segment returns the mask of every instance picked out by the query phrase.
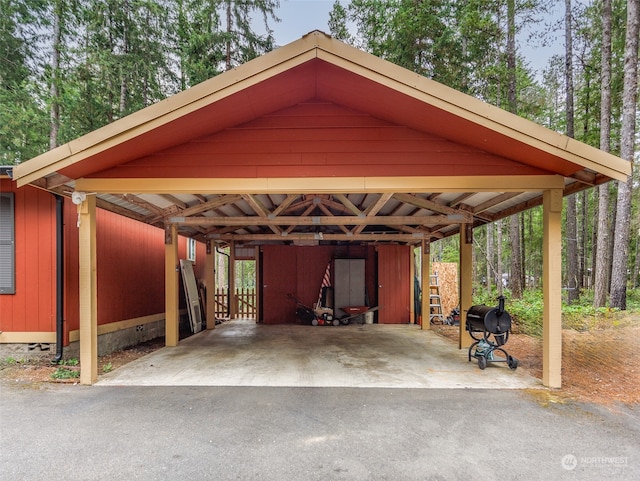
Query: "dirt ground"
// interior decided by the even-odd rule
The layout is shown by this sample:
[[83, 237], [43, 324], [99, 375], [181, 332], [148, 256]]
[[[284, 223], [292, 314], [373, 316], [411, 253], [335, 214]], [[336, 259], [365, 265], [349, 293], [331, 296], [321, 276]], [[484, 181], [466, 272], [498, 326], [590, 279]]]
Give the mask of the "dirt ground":
[[[563, 385], [562, 389], [554, 392], [559, 396], [586, 402], [608, 405], [618, 403], [631, 404], [640, 403], [640, 356], [638, 352], [640, 348], [640, 316], [636, 315], [621, 320], [617, 318], [607, 323], [600, 323], [600, 327], [581, 332], [569, 329], [563, 329], [562, 377]], [[521, 334], [511, 334], [505, 348], [509, 354], [519, 359], [518, 369], [522, 369], [541, 380], [542, 376], [542, 339]], [[445, 325], [437, 325], [432, 328], [440, 334], [457, 342], [459, 328]]]
[[[640, 315], [628, 315], [623, 319], [617, 318], [584, 332], [567, 329], [563, 330], [563, 364], [562, 368], [563, 388], [553, 392], [554, 396], [605, 405], [612, 405], [616, 403], [633, 404], [640, 403], [640, 339]], [[54, 382], [77, 383], [78, 379], [56, 380], [51, 377], [58, 367], [51, 365], [49, 358], [36, 361], [24, 361], [9, 359], [0, 359], [0, 383], [36, 387], [43, 383]], [[542, 378], [542, 339], [521, 334], [511, 334], [505, 349], [519, 361], [518, 369], [523, 369], [538, 378]], [[102, 375], [161, 347], [164, 340], [158, 339], [132, 348], [116, 352], [99, 358], [98, 375]], [[457, 343], [458, 326], [434, 325], [432, 329], [439, 334]]]

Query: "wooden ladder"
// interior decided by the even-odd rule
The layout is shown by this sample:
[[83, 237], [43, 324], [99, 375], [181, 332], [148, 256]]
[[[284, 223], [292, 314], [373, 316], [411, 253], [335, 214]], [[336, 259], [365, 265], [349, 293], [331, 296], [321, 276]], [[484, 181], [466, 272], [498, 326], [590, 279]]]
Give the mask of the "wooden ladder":
[[433, 323], [440, 322], [438, 323], [444, 324], [444, 318], [442, 310], [441, 297], [439, 291], [439, 281], [437, 273], [430, 275], [429, 298], [430, 318], [430, 322]]

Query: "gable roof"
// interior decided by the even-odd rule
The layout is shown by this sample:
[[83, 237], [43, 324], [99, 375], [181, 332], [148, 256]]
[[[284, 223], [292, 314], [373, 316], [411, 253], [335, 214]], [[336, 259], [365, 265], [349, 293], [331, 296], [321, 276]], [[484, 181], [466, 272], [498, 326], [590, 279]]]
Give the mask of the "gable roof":
[[[399, 147], [376, 161], [387, 166], [387, 170], [381, 169], [377, 178], [390, 180], [395, 176], [423, 177], [428, 162], [419, 159], [432, 159], [427, 177], [439, 177], [443, 188], [429, 192], [408, 186], [401, 194], [415, 193], [419, 198], [436, 201], [432, 193], [457, 192], [461, 195], [437, 200], [446, 208], [468, 191], [468, 186], [456, 184], [455, 177], [517, 175], [536, 177], [562, 176], [565, 193], [571, 193], [613, 179], [626, 180], [631, 171], [630, 163], [469, 96], [340, 42], [315, 30], [292, 43], [97, 130], [15, 167], [14, 177], [18, 184], [37, 183], [46, 188], [72, 187], [81, 179], [120, 178], [128, 190], [136, 182], [126, 183], [123, 179], [187, 177], [193, 179], [204, 177], [197, 167], [207, 167], [194, 161], [189, 169], [166, 159], [185, 159], [193, 149], [185, 147], [212, 138], [216, 143], [224, 132], [255, 130], [267, 121], [273, 127], [274, 118], [304, 107], [314, 120], [313, 128], [320, 129], [322, 120], [317, 112], [333, 109], [358, 119], [358, 124], [343, 125], [352, 132], [367, 122], [366, 138], [383, 135], [381, 126], [398, 127], [411, 134], [393, 138]], [[366, 159], [373, 159], [371, 151], [365, 152], [352, 170], [345, 169], [345, 156], [326, 148], [312, 150], [308, 142], [297, 151], [288, 176], [275, 168], [277, 160], [258, 170], [249, 153], [242, 152], [245, 169], [222, 169], [212, 160], [224, 157], [217, 148], [207, 153], [210, 165], [215, 165], [221, 177], [237, 179], [279, 177], [318, 177], [324, 166], [328, 178], [372, 176]], [[478, 217], [479, 223], [493, 220], [536, 204], [532, 193], [519, 197], [506, 194], [514, 188], [506, 186], [464, 205], [470, 211], [498, 199], [490, 216]], [[151, 204], [161, 211], [168, 209], [166, 204], [148, 196], [143, 203], [109, 200], [125, 212], [147, 209], [146, 218], [159, 219]], [[238, 193], [259, 194], [274, 192], [259, 182], [237, 182]], [[470, 160], [451, 165], [441, 153], [452, 146], [463, 149]], [[158, 194], [197, 194], [193, 191], [165, 191], [167, 183], [158, 183]], [[174, 204], [174, 210], [190, 209], [192, 198]], [[396, 167], [411, 150], [415, 159], [406, 161], [405, 170]], [[282, 195], [295, 193], [295, 186], [288, 186], [278, 191]], [[330, 127], [337, 131], [341, 126], [335, 114]], [[288, 131], [305, 126], [287, 124], [279, 129]], [[416, 147], [406, 139], [413, 135], [422, 143]], [[289, 136], [278, 138], [280, 148], [293, 137]], [[324, 145], [335, 144], [335, 137], [322, 138]], [[360, 144], [350, 143], [346, 149], [362, 148]], [[278, 209], [278, 200], [271, 199], [272, 209]], [[246, 135], [235, 145], [246, 145]], [[365, 200], [358, 210], [362, 213], [367, 207]], [[396, 191], [394, 182], [385, 192]], [[355, 194], [373, 191], [361, 188]], [[341, 202], [349, 210], [354, 211], [348, 203]]]

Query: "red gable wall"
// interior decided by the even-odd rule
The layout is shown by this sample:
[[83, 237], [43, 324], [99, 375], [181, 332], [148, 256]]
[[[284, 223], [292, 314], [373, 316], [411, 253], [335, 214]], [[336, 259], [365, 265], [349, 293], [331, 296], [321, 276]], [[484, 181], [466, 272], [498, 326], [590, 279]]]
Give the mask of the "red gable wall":
[[[98, 321], [100, 325], [164, 312], [164, 232], [160, 229], [102, 210], [97, 209], [97, 229]], [[8, 179], [0, 179], [0, 191], [14, 193], [16, 248], [16, 294], [0, 296], [0, 332], [56, 332], [55, 306], [55, 199], [50, 193], [31, 187], [16, 189], [15, 184]], [[68, 332], [79, 328], [78, 242], [77, 209], [68, 198], [64, 201], [65, 308], [65, 343], [68, 342]], [[197, 279], [204, 278], [205, 250], [203, 244], [198, 243], [194, 271]], [[179, 237], [179, 257], [186, 258], [186, 238]]]

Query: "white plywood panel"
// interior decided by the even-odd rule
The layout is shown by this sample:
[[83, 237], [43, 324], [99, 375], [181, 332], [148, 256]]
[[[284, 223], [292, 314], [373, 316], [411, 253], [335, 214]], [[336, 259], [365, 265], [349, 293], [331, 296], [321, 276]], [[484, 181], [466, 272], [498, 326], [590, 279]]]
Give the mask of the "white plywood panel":
[[195, 333], [202, 331], [202, 315], [201, 311], [197, 285], [193, 269], [193, 265], [192, 261], [181, 259], [180, 263], [188, 309], [189, 318], [192, 332]]

